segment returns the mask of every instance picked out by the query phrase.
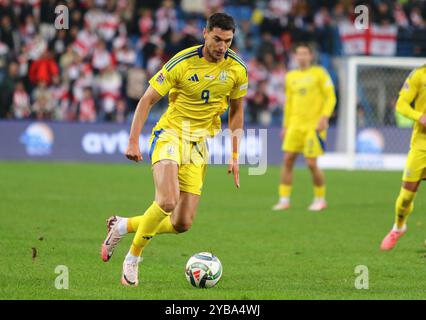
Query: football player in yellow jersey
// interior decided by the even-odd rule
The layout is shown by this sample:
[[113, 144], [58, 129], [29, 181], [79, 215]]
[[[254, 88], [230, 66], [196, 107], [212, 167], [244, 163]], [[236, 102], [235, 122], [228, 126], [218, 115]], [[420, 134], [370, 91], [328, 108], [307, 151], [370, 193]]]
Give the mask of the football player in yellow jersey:
[[[421, 181], [426, 179], [426, 64], [411, 72], [400, 91], [396, 106], [397, 112], [415, 121], [408, 155], [402, 179], [402, 186], [395, 205], [395, 221], [392, 229], [381, 242], [381, 250], [391, 250], [405, 233], [407, 229], [406, 222], [408, 217], [413, 210], [415, 196]], [[414, 108], [410, 107], [414, 100]]]
[[330, 116], [332, 115], [336, 102], [336, 98], [332, 81], [326, 70], [319, 66], [311, 65], [314, 57], [312, 48], [307, 44], [298, 44], [295, 48], [295, 58], [298, 65], [298, 69], [288, 72], [285, 81], [285, 91], [286, 99], [283, 123], [283, 149], [285, 153], [281, 173], [281, 179], [279, 189], [279, 201], [272, 210], [285, 210], [290, 208], [290, 200], [293, 178], [293, 167], [299, 153], [303, 153], [313, 178], [314, 190], [314, 200], [308, 210], [319, 211], [326, 208], [324, 175], [317, 164], [317, 158], [324, 153], [326, 136]]
[[232, 155], [227, 173], [233, 173], [235, 186], [239, 187], [239, 176], [238, 153], [239, 136], [243, 127], [243, 110], [242, 99], [246, 94], [248, 85], [247, 68], [243, 61], [229, 48], [232, 42], [235, 30], [234, 19], [225, 13], [216, 13], [209, 18], [203, 33], [205, 41], [204, 45], [192, 47], [180, 52], [168, 61], [156, 75], [149, 81], [150, 85], [139, 102], [133, 120], [126, 155], [128, 159], [138, 162], [142, 160], [139, 144], [139, 137], [151, 107], [168, 93], [169, 97], [169, 106], [154, 128], [150, 142], [150, 152], [155, 190], [155, 198], [152, 204], [143, 215], [130, 218], [114, 216], [107, 220], [108, 235], [101, 247], [101, 256], [104, 261], [108, 261], [121, 238], [127, 233], [135, 233], [131, 247], [124, 261], [121, 282], [125, 285], [138, 285], [138, 263], [144, 249], [155, 235], [167, 233], [181, 233], [187, 231], [192, 225], [198, 205], [208, 160], [208, 152], [205, 139], [217, 133], [221, 126], [220, 117], [230, 105], [229, 120], [229, 127], [231, 131]]

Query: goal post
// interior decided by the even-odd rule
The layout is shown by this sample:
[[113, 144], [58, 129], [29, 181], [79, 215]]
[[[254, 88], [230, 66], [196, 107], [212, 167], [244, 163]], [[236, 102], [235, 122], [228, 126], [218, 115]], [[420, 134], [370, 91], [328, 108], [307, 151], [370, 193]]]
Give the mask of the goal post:
[[333, 62], [339, 81], [338, 88], [339, 103], [337, 107], [336, 127], [334, 131], [334, 150], [325, 154], [319, 161], [321, 166], [325, 168], [389, 170], [399, 170], [403, 169], [409, 146], [412, 127], [412, 121], [395, 112], [395, 107], [399, 92], [406, 78], [412, 70], [426, 64], [426, 58], [380, 57], [354, 57], [336, 58]]

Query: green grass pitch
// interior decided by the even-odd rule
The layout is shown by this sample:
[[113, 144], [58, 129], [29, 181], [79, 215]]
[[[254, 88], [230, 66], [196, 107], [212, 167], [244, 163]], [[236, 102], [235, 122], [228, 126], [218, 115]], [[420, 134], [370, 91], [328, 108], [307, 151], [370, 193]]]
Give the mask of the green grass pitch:
[[[312, 197], [310, 174], [304, 169], [296, 169], [291, 211], [275, 212], [269, 210], [277, 199], [278, 167], [270, 166], [264, 176], [247, 176], [247, 168], [242, 167], [240, 190], [236, 190], [231, 177], [226, 174], [226, 167], [212, 165], [208, 169], [204, 191], [194, 225], [189, 232], [179, 235], [161, 235], [155, 238], [144, 254], [145, 260], [140, 266], [140, 286], [136, 288], [123, 287], [120, 282], [122, 260], [129, 247], [132, 236], [127, 236], [121, 243], [110, 262], [104, 264], [99, 257], [100, 245], [105, 235], [105, 219], [112, 214], [128, 216], [142, 214], [154, 197], [150, 166], [137, 164], [96, 164], [9, 162], [0, 162], [0, 299], [407, 299], [426, 299], [426, 249], [423, 244], [426, 234], [426, 202], [423, 189], [418, 192], [414, 212], [409, 221], [409, 231], [392, 252], [379, 252], [379, 243], [392, 224], [394, 202], [399, 190], [401, 172], [327, 171], [329, 209], [321, 213], [311, 213], [306, 210]], [[193, 253], [210, 250], [222, 260], [224, 274], [217, 286], [211, 289], [195, 289], [185, 280], [184, 267], [187, 260]], [[369, 273], [369, 290], [355, 289], [355, 268], [358, 264], [367, 266]], [[69, 290], [59, 290], [54, 287], [57, 265], [67, 265], [69, 272]], [[33, 258], [32, 248], [36, 248], [37, 256]]]

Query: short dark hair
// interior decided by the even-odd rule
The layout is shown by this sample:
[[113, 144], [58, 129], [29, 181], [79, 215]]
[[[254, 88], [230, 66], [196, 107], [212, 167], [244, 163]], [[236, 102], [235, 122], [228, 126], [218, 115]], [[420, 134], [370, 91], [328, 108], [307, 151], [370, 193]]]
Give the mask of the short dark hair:
[[214, 27], [220, 28], [224, 30], [232, 30], [233, 33], [235, 33], [235, 23], [233, 18], [229, 15], [225, 13], [215, 13], [207, 19], [207, 23], [206, 28], [210, 31], [212, 31]]
[[296, 52], [298, 48], [306, 48], [311, 52], [309, 53], [314, 53], [314, 49], [312, 45], [310, 43], [304, 42], [298, 42], [300, 43], [296, 43], [293, 48], [293, 51]]

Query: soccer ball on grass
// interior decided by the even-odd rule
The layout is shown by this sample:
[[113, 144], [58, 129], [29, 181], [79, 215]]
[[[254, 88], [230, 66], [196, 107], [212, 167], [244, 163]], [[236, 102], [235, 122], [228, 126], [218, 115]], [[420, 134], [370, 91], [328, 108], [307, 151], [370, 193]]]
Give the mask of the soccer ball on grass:
[[185, 268], [185, 274], [188, 281], [191, 284], [195, 287], [202, 288], [210, 288], [216, 285], [221, 278], [223, 269], [221, 263], [217, 257], [212, 254], [208, 252], [202, 252], [196, 254], [191, 257], [188, 261]]

